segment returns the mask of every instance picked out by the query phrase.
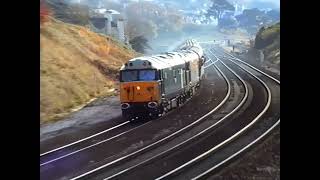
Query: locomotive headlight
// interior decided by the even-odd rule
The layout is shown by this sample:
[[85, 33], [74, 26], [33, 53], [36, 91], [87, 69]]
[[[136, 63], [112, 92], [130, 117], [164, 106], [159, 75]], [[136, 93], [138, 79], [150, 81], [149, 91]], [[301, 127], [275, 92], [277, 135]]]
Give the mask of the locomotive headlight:
[[130, 104], [126, 103], [122, 103], [121, 106], [122, 109], [128, 109], [130, 106]]
[[139, 90], [140, 90], [140, 86], [137, 86], [136, 89]]
[[149, 102], [148, 105], [149, 108], [156, 108], [158, 104], [156, 103], [158, 102]]

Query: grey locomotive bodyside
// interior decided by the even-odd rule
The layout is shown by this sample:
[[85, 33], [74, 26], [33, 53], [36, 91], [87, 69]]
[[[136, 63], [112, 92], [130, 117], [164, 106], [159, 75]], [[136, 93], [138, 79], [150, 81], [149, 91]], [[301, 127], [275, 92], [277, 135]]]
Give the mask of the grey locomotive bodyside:
[[184, 54], [179, 56], [182, 58], [187, 60], [185, 62], [180, 64], [165, 68], [159, 70], [161, 77], [161, 92], [163, 100], [167, 106], [166, 108], [169, 109], [179, 106], [179, 103], [183, 103], [186, 99], [194, 95], [195, 92], [200, 85], [201, 80], [203, 76], [203, 65], [205, 60], [202, 49], [198, 44], [196, 48], [202, 51], [198, 52], [194, 49], [195, 45], [194, 43], [185, 43], [181, 48], [175, 52], [179, 53], [181, 49], [185, 50], [190, 50], [181, 54]]

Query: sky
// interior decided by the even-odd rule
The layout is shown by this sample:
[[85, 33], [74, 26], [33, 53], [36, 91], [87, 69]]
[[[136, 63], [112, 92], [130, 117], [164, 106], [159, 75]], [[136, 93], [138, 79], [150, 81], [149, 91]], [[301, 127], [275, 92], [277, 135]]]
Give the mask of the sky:
[[[238, 2], [244, 5], [245, 7], [250, 8], [269, 8], [276, 9], [280, 8], [280, 0], [228, 0], [226, 1], [233, 2]], [[192, 0], [187, 0], [190, 2], [200, 2], [202, 1]], [[177, 1], [182, 1], [184, 4], [186, 0], [176, 0]], [[171, 0], [174, 1], [176, 1], [175, 0]]]
[[[228, 0], [226, 1], [233, 2], [239, 2], [239, 3], [244, 5], [245, 7], [249, 9], [250, 8], [269, 9], [269, 8], [274, 9], [279, 9], [280, 7], [280, 0]], [[186, 1], [189, 2], [187, 1], [194, 3], [206, 1], [206, 0], [196, 1], [198, 0], [172, 0], [170, 1], [177, 2], [181, 2], [186, 3]], [[77, 2], [81, 2], [81, 0], [72, 0], [70, 1]], [[146, 0], [149, 1], [156, 1], [154, 0]], [[136, 0], [134, 1], [138, 1], [140, 0]], [[114, 0], [116, 1], [118, 0]], [[209, 1], [211, 0], [208, 0]]]
[[[233, 2], [237, 2], [244, 5], [247, 8], [252, 8], [267, 9], [271, 8], [272, 9], [279, 9], [280, 7], [280, 0], [226, 0], [232, 3]], [[185, 2], [196, 3], [202, 3], [205, 1], [211, 1], [209, 0], [170, 0], [170, 1], [174, 2], [187, 3]], [[159, 1], [161, 0], [157, 0]]]
[[240, 3], [243, 3], [246, 7], [251, 8], [280, 8], [280, 0], [233, 0]]

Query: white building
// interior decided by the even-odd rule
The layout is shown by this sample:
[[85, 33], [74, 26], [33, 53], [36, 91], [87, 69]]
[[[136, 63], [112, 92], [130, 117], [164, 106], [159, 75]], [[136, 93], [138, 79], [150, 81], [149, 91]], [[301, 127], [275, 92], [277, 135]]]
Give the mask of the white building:
[[122, 14], [115, 10], [110, 9], [108, 10], [101, 8], [103, 9], [95, 9], [93, 13], [90, 16], [90, 21], [89, 25], [91, 30], [95, 32], [104, 34], [112, 36], [116, 38], [122, 42], [126, 42], [125, 31], [125, 20]]
[[238, 14], [242, 14], [242, 13], [245, 8], [245, 6], [237, 3], [234, 3], [235, 11], [235, 16], [240, 15]]

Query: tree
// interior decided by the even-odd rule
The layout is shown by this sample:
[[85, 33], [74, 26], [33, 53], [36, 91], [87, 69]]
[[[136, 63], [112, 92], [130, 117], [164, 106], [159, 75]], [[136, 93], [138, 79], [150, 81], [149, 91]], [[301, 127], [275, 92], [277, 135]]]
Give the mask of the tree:
[[40, 24], [42, 24], [48, 21], [48, 17], [51, 13], [47, 6], [48, 5], [46, 5], [44, 0], [40, 0]]
[[252, 8], [254, 9], [247, 9], [243, 11], [243, 13], [237, 16], [236, 17], [239, 23], [239, 26], [246, 29], [249, 33], [251, 33], [255, 34], [258, 30], [260, 27], [270, 25], [277, 21], [279, 21], [280, 15], [278, 11], [272, 10], [267, 12], [267, 13], [256, 8]]
[[142, 1], [138, 2], [133, 2], [129, 3], [125, 10], [127, 18], [126, 35], [131, 39], [137, 36], [141, 36], [142, 35], [149, 39], [153, 39], [157, 37], [159, 32], [163, 32], [174, 31], [176, 32], [182, 29], [183, 23], [183, 19], [182, 15], [178, 10], [171, 8], [167, 8], [160, 6], [153, 2]]
[[172, 31], [176, 32], [182, 29], [183, 25], [183, 19], [181, 15], [173, 13], [169, 13], [171, 14], [168, 14], [166, 19], [164, 20], [162, 25], [163, 25], [162, 27], [166, 30], [171, 32]]
[[268, 11], [267, 14], [271, 19], [273, 21], [279, 21], [280, 19], [280, 12], [276, 10], [273, 9], [273, 10]]
[[139, 17], [141, 18], [128, 18], [128, 22], [126, 24], [125, 34], [130, 38], [128, 39], [132, 39], [138, 36], [143, 36], [150, 39], [156, 38], [158, 35], [157, 30], [158, 32], [158, 28], [156, 24], [151, 20], [145, 19], [147, 18], [143, 18]]
[[236, 19], [233, 17], [229, 17], [227, 18], [223, 18], [221, 21], [220, 19], [219, 26], [221, 28], [236, 29], [238, 27], [238, 23]]
[[90, 7], [79, 4], [73, 4], [75, 5], [70, 5], [70, 16], [69, 16], [73, 23], [76, 24], [83, 25], [83, 26], [88, 24], [89, 22], [89, 8]]
[[254, 9], [247, 9], [243, 11], [243, 13], [237, 16], [236, 17], [240, 24], [240, 26], [246, 27], [247, 26], [258, 25], [261, 21], [265, 15], [266, 14], [262, 11], [256, 8], [252, 8]]
[[46, 0], [49, 8], [53, 11], [54, 17], [62, 21], [69, 23], [80, 25], [87, 25], [89, 21], [89, 8], [87, 5], [79, 4], [69, 4], [64, 0]]
[[129, 42], [134, 50], [141, 53], [146, 53], [147, 48], [148, 49], [152, 49], [148, 43], [148, 40], [143, 36], [138, 36], [136, 37], [129, 41]]
[[222, 16], [225, 11], [235, 11], [235, 7], [226, 0], [212, 0], [212, 4], [213, 3], [209, 9], [208, 10], [206, 16], [208, 17], [212, 16], [217, 19], [218, 19], [218, 23], [220, 19], [221, 21]]

